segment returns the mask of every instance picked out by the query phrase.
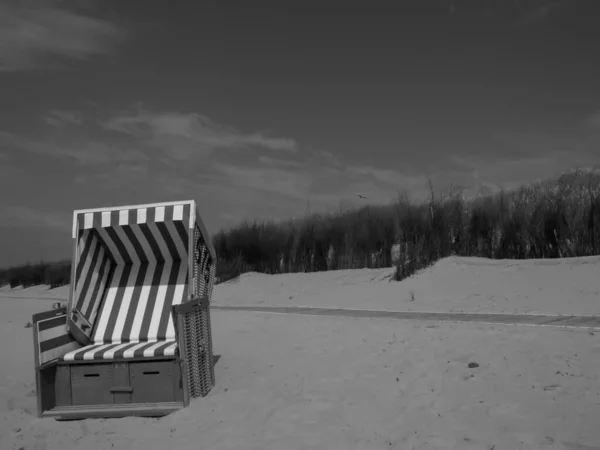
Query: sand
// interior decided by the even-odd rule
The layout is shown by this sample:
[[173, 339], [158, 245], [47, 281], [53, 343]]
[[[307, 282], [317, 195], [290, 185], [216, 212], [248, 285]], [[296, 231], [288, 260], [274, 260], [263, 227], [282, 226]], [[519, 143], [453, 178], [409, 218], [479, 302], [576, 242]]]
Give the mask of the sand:
[[[149, 449], [410, 449], [600, 449], [600, 331], [511, 325], [458, 324], [341, 317], [317, 317], [214, 310], [212, 314], [214, 349], [220, 358], [216, 366], [217, 385], [207, 397], [192, 401], [190, 407], [161, 419], [132, 418], [67, 422], [35, 418], [32, 330], [23, 326], [33, 313], [50, 308], [51, 302], [25, 297], [26, 289], [0, 300], [0, 449]], [[267, 276], [252, 274], [216, 288], [215, 303], [291, 305], [289, 295], [301, 302], [337, 307], [428, 310], [465, 308], [482, 311], [593, 314], [598, 312], [598, 259], [569, 260], [560, 264], [497, 262], [447, 259], [412, 280], [398, 284], [385, 281], [389, 270]], [[414, 288], [415, 301], [404, 300], [403, 294]], [[480, 366], [469, 369], [469, 362], [475, 362]]]
[[[496, 313], [521, 314], [574, 315], [600, 315], [600, 256], [595, 257], [536, 260], [491, 260], [479, 258], [449, 257], [399, 284], [391, 280], [394, 272], [393, 268], [346, 270], [326, 272], [271, 275], [247, 273], [237, 279], [215, 286], [212, 304], [226, 306], [299, 306], [399, 311]], [[45, 299], [55, 301], [66, 301], [69, 294], [69, 285], [50, 290], [47, 286], [36, 286], [27, 289], [0, 287], [0, 297]]]
[[600, 315], [600, 257], [575, 258], [559, 260], [508, 260], [498, 261], [479, 258], [465, 258], [451, 257], [443, 260], [415, 276], [400, 283], [389, 281], [393, 274], [393, 269], [348, 270], [310, 274], [287, 274], [272, 276], [254, 273], [242, 275], [238, 280], [216, 286], [214, 297], [214, 305], [279, 306], [301, 306], [402, 311], [578, 315]]
[[22, 287], [11, 288], [7, 286], [0, 287], [0, 298], [33, 298], [43, 300], [66, 301], [69, 295], [69, 286], [62, 286], [58, 288], [51, 289], [46, 285], [39, 285], [23, 289]]

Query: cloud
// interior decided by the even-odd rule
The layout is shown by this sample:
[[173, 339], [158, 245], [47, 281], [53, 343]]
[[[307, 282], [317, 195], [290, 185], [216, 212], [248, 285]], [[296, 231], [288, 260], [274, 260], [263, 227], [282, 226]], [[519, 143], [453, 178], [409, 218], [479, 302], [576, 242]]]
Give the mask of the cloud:
[[599, 112], [590, 116], [587, 121], [589, 125], [600, 130], [600, 112]]
[[82, 146], [56, 146], [54, 152], [54, 156], [61, 156], [71, 158], [81, 165], [96, 165], [122, 163], [128, 164], [145, 162], [149, 159], [144, 152], [130, 148], [124, 148], [103, 143], [91, 141]]
[[125, 114], [114, 117], [103, 123], [104, 128], [110, 130], [128, 134], [142, 139], [152, 146], [160, 148], [170, 157], [177, 160], [184, 160], [195, 155], [208, 155], [217, 150], [224, 149], [234, 150], [252, 147], [293, 153], [297, 151], [298, 146], [295, 140], [287, 138], [271, 137], [261, 132], [247, 133], [242, 132], [230, 126], [216, 123], [205, 116], [197, 113], [163, 112], [154, 112], [142, 109], [132, 114]]
[[[527, 133], [499, 133], [494, 135], [487, 152], [467, 153], [460, 155], [445, 155], [443, 164], [430, 171], [419, 170], [407, 163], [400, 170], [386, 166], [364, 165], [348, 165], [331, 155], [325, 156], [320, 152], [300, 152], [292, 159], [283, 154], [276, 157], [262, 156], [251, 162], [237, 160], [226, 162], [221, 162], [206, 168], [210, 173], [198, 180], [196, 191], [206, 192], [207, 187], [216, 196], [223, 192], [228, 201], [236, 202], [242, 198], [261, 208], [242, 208], [239, 204], [231, 214], [235, 215], [243, 210], [251, 215], [260, 211], [278, 211], [301, 213], [309, 200], [313, 211], [335, 209], [341, 202], [358, 207], [367, 203], [387, 203], [396, 199], [399, 192], [408, 191], [414, 200], [424, 200], [429, 194], [429, 178], [433, 183], [434, 190], [440, 194], [461, 190], [467, 196], [486, 190], [496, 190], [500, 187], [511, 188], [534, 179], [542, 179], [551, 176], [556, 172], [572, 165], [587, 166], [598, 160], [597, 145], [592, 141], [531, 132]], [[361, 201], [356, 194], [365, 195], [366, 199]]]
[[0, 131], [0, 143], [5, 147], [16, 149], [44, 156], [68, 159], [77, 164], [83, 166], [94, 166], [106, 164], [125, 163], [145, 163], [148, 159], [147, 155], [141, 151], [130, 148], [123, 148], [111, 145], [101, 142], [91, 141], [74, 144], [52, 142], [47, 139], [40, 140], [19, 135], [3, 131]]
[[123, 32], [115, 25], [106, 21], [71, 11], [57, 5], [58, 2], [41, 0], [35, 2], [13, 1], [3, 2], [0, 6], [0, 72], [31, 70], [49, 64], [52, 58], [60, 57], [78, 60], [85, 60], [98, 55], [107, 54], [123, 36]]
[[[598, 161], [600, 157], [597, 150], [600, 140], [593, 136], [583, 136], [579, 138], [551, 135], [552, 134], [528, 132], [530, 133], [504, 133], [498, 134], [494, 137], [497, 144], [497, 155], [488, 155], [488, 161], [496, 161], [500, 163], [512, 164], [521, 162], [526, 163], [537, 161], [541, 163], [548, 163], [547, 170], [552, 166], [563, 168], [590, 164]], [[505, 175], [511, 176], [510, 169]]]
[[523, 14], [515, 21], [514, 25], [517, 27], [526, 27], [534, 25], [545, 20], [553, 14], [566, 3], [564, 0], [553, 0], [549, 1], [545, 0], [540, 5], [535, 7], [531, 10]]
[[[296, 158], [309, 157], [301, 161], [258, 157], [251, 162], [232, 161], [228, 162], [219, 161], [203, 167], [193, 176], [183, 176], [179, 173], [160, 171], [155, 180], [155, 184], [160, 187], [161, 192], [174, 198], [197, 197], [202, 211], [208, 211], [208, 219], [217, 228], [234, 225], [245, 219], [260, 219], [283, 220], [301, 216], [306, 212], [308, 203], [312, 212], [338, 211], [341, 201], [350, 206], [359, 206], [365, 203], [356, 197], [357, 192], [367, 195], [369, 203], [388, 203], [396, 198], [399, 190], [408, 183], [416, 181], [390, 169], [379, 169], [372, 167], [362, 170], [358, 167], [344, 167], [301, 153]], [[427, 187], [423, 181], [418, 187]]]
[[270, 166], [279, 167], [293, 167], [300, 168], [305, 167], [306, 163], [304, 162], [292, 160], [287, 160], [269, 157], [263, 155], [258, 158], [258, 161], [263, 164]]
[[[64, 132], [30, 136], [0, 131], [0, 147], [14, 159], [26, 164], [18, 150], [56, 159], [55, 171], [44, 172], [49, 160], [36, 158], [40, 174], [47, 173], [48, 180], [64, 178], [63, 191], [70, 191], [84, 205], [92, 197], [98, 201], [104, 197], [130, 203], [174, 200], [184, 198], [195, 198], [204, 205], [216, 229], [245, 219], [283, 219], [300, 216], [306, 211], [308, 201], [313, 212], [337, 211], [342, 202], [349, 206], [388, 203], [395, 200], [401, 191], [408, 191], [416, 201], [428, 195], [428, 178], [432, 177], [435, 191], [444, 193], [452, 185], [476, 189], [489, 184], [501, 184], [505, 187], [550, 175], [556, 170], [596, 159], [597, 144], [588, 140], [551, 136], [540, 133], [499, 133], [491, 138], [485, 151], [440, 156], [433, 165], [425, 167], [412, 161], [404, 161], [395, 168], [388, 162], [367, 165], [349, 164], [337, 155], [299, 145], [295, 139], [274, 137], [262, 132], [244, 132], [231, 126], [219, 124], [197, 113], [158, 112], [139, 108], [133, 112], [119, 114], [100, 122], [70, 111], [52, 111], [46, 118], [58, 119], [60, 127], [70, 124], [85, 123], [85, 127], [65, 127]], [[31, 204], [32, 198], [19, 198], [22, 204]], [[195, 155], [205, 155], [201, 163], [193, 160]], [[356, 194], [367, 196], [363, 201]], [[94, 140], [87, 139], [92, 131]]]
[[578, 139], [570, 137], [561, 137], [542, 133], [530, 132], [526, 133], [499, 133], [494, 136], [490, 146], [492, 151], [451, 156], [454, 164], [464, 167], [471, 175], [472, 179], [478, 182], [487, 182], [510, 188], [535, 180], [548, 178], [567, 168], [592, 166], [600, 161], [600, 156], [597, 151], [600, 141], [592, 137]]
[[111, 167], [110, 170], [91, 173], [78, 173], [73, 180], [74, 184], [85, 185], [93, 185], [96, 189], [105, 188], [124, 190], [130, 188], [139, 189], [139, 183], [147, 180], [149, 172], [149, 168], [147, 164], [136, 164], [123, 162]]
[[305, 198], [311, 187], [313, 175], [308, 171], [295, 171], [272, 167], [246, 167], [230, 164], [217, 163], [211, 168], [219, 174], [226, 183], [246, 189], [252, 189], [258, 191], [265, 191], [274, 192], [281, 196], [289, 197], [299, 199]]
[[40, 211], [24, 206], [6, 206], [0, 209], [0, 226], [13, 227], [17, 226], [22, 227], [30, 227], [53, 228], [65, 231], [69, 229], [71, 225], [71, 215], [56, 212]]
[[83, 116], [81, 112], [75, 111], [57, 110], [53, 110], [48, 113], [44, 120], [47, 124], [56, 128], [63, 128], [69, 125], [81, 125], [83, 122]]
[[304, 164], [282, 164], [282, 160], [276, 160], [276, 165], [270, 159], [258, 158], [259, 165], [250, 166], [235, 162], [214, 164], [210, 168], [210, 173], [198, 180], [195, 190], [205, 192], [208, 186], [221, 197], [224, 191], [230, 192], [234, 190], [254, 205], [260, 205], [264, 209], [268, 204], [272, 212], [293, 210], [295, 215], [305, 210], [307, 199], [314, 211], [336, 210], [341, 201], [357, 206], [365, 203], [357, 198], [358, 193], [366, 196], [369, 203], [388, 203], [396, 198], [399, 191], [405, 189], [415, 192], [426, 192], [427, 186], [425, 177], [416, 175], [407, 175], [392, 169], [352, 166], [337, 166], [332, 163], [324, 164], [322, 160], [309, 160]]
[[392, 169], [378, 168], [370, 166], [350, 166], [348, 169], [348, 173], [352, 176], [376, 181], [383, 184], [399, 188], [406, 188], [410, 186], [414, 186], [425, 182], [426, 180], [425, 176], [413, 175], [406, 175], [397, 170]]
[[[27, 171], [22, 170], [15, 161], [15, 157], [8, 153], [0, 153], [0, 204], [4, 195], [7, 199], [13, 188], [25, 179], [26, 179], [28, 175]], [[0, 148], [2, 147], [0, 139]]]

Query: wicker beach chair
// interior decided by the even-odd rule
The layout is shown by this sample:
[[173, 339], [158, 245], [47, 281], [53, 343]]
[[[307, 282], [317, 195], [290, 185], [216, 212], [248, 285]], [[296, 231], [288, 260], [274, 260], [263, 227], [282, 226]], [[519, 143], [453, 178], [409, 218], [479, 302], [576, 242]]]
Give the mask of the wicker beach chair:
[[93, 417], [162, 416], [188, 405], [191, 398], [205, 396], [215, 383], [209, 306], [215, 277], [216, 254], [193, 201], [75, 211], [73, 227], [74, 246], [70, 293], [67, 307], [39, 313], [33, 316], [38, 409], [38, 415], [64, 419]]

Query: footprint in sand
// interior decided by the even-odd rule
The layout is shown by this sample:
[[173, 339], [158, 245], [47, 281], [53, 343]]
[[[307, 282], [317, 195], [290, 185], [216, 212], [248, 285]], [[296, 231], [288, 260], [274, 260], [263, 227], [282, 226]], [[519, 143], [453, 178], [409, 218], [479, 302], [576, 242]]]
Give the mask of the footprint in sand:
[[545, 386], [544, 386], [543, 390], [546, 391], [554, 391], [561, 387], [561, 385], [559, 384], [553, 384]]

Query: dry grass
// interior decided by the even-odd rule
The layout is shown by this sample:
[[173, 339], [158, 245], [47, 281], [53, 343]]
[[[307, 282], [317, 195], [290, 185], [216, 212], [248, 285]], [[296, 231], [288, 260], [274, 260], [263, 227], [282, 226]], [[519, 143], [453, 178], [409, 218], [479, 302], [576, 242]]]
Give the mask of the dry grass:
[[[305, 272], [342, 269], [369, 268], [396, 266], [396, 279], [401, 280], [447, 256], [453, 255], [516, 259], [587, 256], [600, 254], [600, 173], [592, 171], [571, 171], [555, 180], [530, 184], [513, 191], [490, 194], [467, 200], [458, 191], [441, 196], [432, 191], [428, 201], [414, 204], [405, 193], [393, 205], [371, 206], [330, 215], [313, 214], [303, 219], [279, 223], [269, 222], [245, 222], [228, 231], [221, 231], [213, 237], [219, 259], [217, 270], [219, 282], [227, 281], [249, 271], [268, 273]], [[70, 262], [30, 264], [0, 271], [0, 284], [28, 286], [45, 283], [54, 287], [69, 283]]]
[[52, 289], [64, 285], [69, 284], [70, 277], [71, 261], [60, 261], [58, 262], [42, 262], [35, 264], [28, 264], [9, 268], [4, 270], [0, 270], [0, 286], [9, 285], [13, 288], [20, 286], [25, 288], [37, 285], [44, 284], [50, 285]]
[[556, 180], [531, 184], [510, 192], [501, 192], [466, 200], [457, 192], [440, 197], [432, 190], [428, 202], [413, 203], [405, 193], [395, 204], [387, 206], [373, 206], [329, 216], [313, 215], [300, 222], [270, 223], [244, 223], [228, 232], [222, 231], [214, 237], [221, 264], [243, 260], [247, 270], [268, 273], [295, 272], [310, 272], [324, 270], [387, 267], [393, 264], [397, 267], [396, 279], [401, 280], [447, 256], [452, 255], [515, 259], [587, 256], [600, 254], [600, 174], [592, 171], [585, 172], [575, 171], [564, 174]]

